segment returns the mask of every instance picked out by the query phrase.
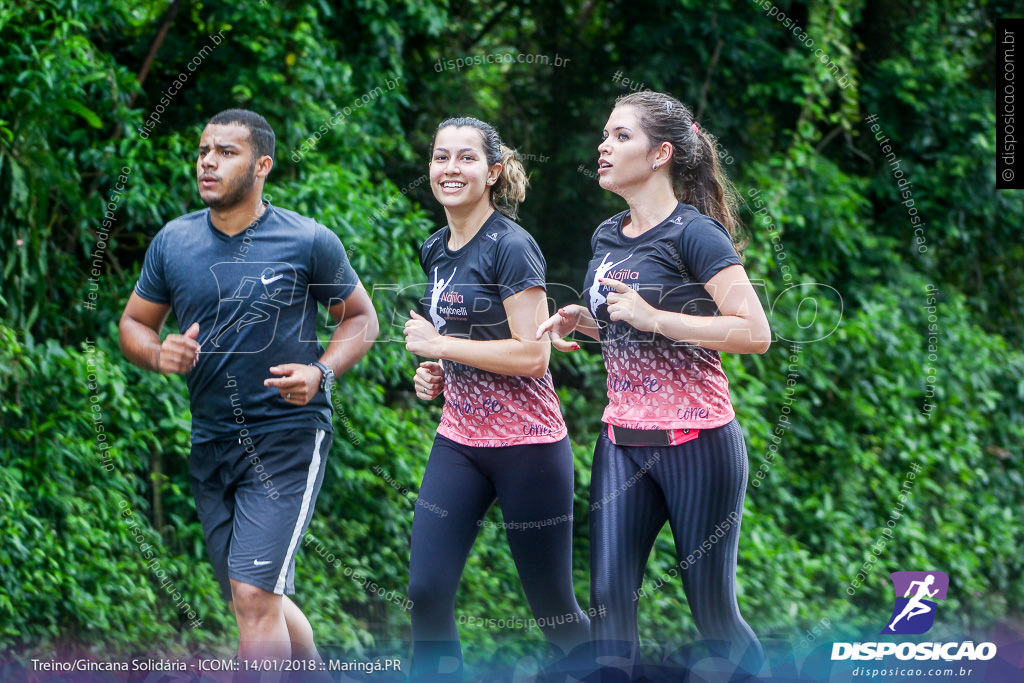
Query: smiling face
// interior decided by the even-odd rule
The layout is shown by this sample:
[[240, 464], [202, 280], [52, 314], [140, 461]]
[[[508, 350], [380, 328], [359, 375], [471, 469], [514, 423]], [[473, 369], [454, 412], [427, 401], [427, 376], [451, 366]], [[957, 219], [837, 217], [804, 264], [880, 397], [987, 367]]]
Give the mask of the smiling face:
[[432, 191], [438, 202], [448, 210], [471, 210], [478, 207], [481, 202], [490, 204], [490, 190], [501, 171], [501, 164], [488, 165], [481, 132], [467, 125], [462, 127], [448, 126], [438, 131], [435, 137], [429, 173]]
[[613, 109], [605, 125], [602, 135], [602, 143], [598, 146], [599, 158], [598, 166], [599, 182], [602, 188], [624, 196], [630, 187], [635, 187], [651, 178], [652, 174], [651, 166], [657, 150], [652, 150], [648, 136], [641, 130], [636, 111], [633, 106], [621, 106]]
[[239, 124], [208, 124], [201, 135], [196, 166], [198, 188], [202, 201], [212, 209], [225, 210], [252, 200], [252, 195], [262, 189], [256, 187], [258, 159], [254, 157], [248, 128]]

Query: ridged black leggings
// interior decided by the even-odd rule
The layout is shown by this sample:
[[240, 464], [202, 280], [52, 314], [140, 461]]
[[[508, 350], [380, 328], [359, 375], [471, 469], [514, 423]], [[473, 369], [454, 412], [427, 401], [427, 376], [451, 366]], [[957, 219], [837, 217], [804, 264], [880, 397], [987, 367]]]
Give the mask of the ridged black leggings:
[[639, 662], [638, 605], [646, 592], [650, 600], [653, 583], [641, 591], [645, 567], [656, 537], [666, 521], [672, 526], [677, 562], [668, 573], [669, 580], [681, 579], [695, 624], [713, 654], [724, 658], [755, 674], [763, 660], [763, 650], [755, 635], [740, 615], [735, 592], [737, 552], [747, 476], [747, 455], [740, 424], [735, 420], [721, 427], [701, 431], [697, 439], [675, 446], [641, 447], [612, 444], [604, 430], [596, 446], [592, 469], [590, 526], [591, 542], [591, 596], [592, 634], [600, 653], [618, 658], [622, 669], [635, 676]]
[[[486, 512], [496, 499], [500, 499], [508, 543], [532, 612], [548, 641], [566, 653], [589, 639], [589, 620], [574, 597], [571, 573], [573, 481], [573, 456], [567, 437], [556, 443], [489, 448], [464, 446], [439, 435], [435, 439], [421, 487], [412, 528], [409, 594], [412, 604], [413, 679], [453, 680], [462, 676], [462, 656], [454, 612], [455, 598], [461, 574]], [[470, 615], [477, 619], [502, 619], [509, 615]]]

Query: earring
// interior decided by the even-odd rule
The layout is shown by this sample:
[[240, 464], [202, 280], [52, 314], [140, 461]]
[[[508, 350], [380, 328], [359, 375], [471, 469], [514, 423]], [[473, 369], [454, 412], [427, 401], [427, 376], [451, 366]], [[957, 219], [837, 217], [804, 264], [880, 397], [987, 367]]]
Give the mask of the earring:
[[651, 169], [652, 167], [652, 172], [655, 171], [657, 171], [659, 167], [659, 164], [655, 163], [653, 163]]

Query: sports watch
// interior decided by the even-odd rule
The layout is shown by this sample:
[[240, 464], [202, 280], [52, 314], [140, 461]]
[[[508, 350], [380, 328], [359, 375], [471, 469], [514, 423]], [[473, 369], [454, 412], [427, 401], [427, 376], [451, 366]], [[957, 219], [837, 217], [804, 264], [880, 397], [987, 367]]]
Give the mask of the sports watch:
[[320, 391], [328, 395], [335, 381], [335, 375], [332, 369], [321, 362], [317, 361], [309, 364], [318, 368], [322, 373], [322, 378], [319, 387]]

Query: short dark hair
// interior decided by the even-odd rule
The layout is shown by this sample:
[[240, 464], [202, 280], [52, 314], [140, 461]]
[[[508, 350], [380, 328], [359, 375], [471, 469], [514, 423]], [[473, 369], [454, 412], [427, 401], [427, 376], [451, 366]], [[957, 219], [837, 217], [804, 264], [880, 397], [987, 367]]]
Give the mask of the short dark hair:
[[275, 134], [271, 126], [264, 117], [253, 111], [242, 109], [228, 109], [218, 113], [209, 120], [207, 125], [223, 125], [236, 124], [241, 125], [249, 130], [249, 137], [254, 153], [254, 159], [264, 155], [270, 156], [273, 160], [275, 149]]

